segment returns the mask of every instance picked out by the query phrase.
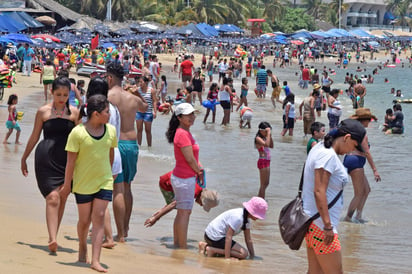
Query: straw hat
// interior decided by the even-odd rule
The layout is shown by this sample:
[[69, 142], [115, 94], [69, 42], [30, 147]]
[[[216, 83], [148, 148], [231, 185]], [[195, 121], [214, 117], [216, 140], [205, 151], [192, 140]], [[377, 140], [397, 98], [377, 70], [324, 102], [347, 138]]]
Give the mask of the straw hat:
[[355, 114], [350, 117], [350, 118], [358, 120], [372, 120], [372, 119], [376, 121], [378, 120], [377, 117], [372, 114], [370, 109], [368, 108], [358, 108], [355, 113]]
[[203, 207], [203, 209], [207, 212], [209, 212], [211, 208], [216, 207], [219, 203], [219, 198], [217, 192], [212, 190], [204, 189], [203, 189], [201, 193], [201, 199]]
[[317, 83], [316, 82], [313, 86], [313, 89], [317, 89], [321, 88], [321, 85]]

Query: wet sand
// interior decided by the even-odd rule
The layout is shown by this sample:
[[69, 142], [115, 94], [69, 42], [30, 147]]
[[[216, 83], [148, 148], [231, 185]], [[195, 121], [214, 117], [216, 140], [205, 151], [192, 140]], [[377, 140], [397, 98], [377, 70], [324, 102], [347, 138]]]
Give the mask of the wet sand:
[[[2, 124], [7, 118], [7, 99], [10, 93], [17, 93], [19, 97], [18, 110], [24, 111], [25, 115], [21, 123], [22, 131], [21, 141], [25, 144], [18, 146], [13, 144], [0, 146], [0, 171], [3, 177], [0, 184], [0, 217], [3, 221], [0, 230], [2, 244], [0, 248], [0, 268], [2, 273], [93, 273], [87, 265], [76, 263], [77, 257], [77, 234], [76, 229], [77, 211], [72, 194], [65, 209], [66, 213], [58, 237], [59, 249], [56, 255], [50, 255], [47, 246], [47, 230], [45, 222], [45, 202], [37, 188], [34, 172], [34, 150], [28, 159], [29, 175], [26, 179], [22, 176], [20, 170], [20, 159], [32, 129], [32, 122], [37, 108], [43, 101], [43, 87], [39, 83], [39, 75], [34, 73], [29, 77], [24, 77], [18, 74], [18, 84], [10, 89], [6, 89], [4, 98], [0, 108], [0, 120]], [[240, 271], [247, 273], [255, 272], [252, 265], [259, 265], [265, 262], [257, 259], [251, 265], [248, 261], [238, 262], [228, 262], [224, 260], [206, 258], [196, 253], [197, 242], [193, 240], [190, 244], [194, 247], [186, 251], [175, 250], [167, 248], [159, 253], [158, 242], [153, 243], [153, 236], [157, 226], [162, 229], [167, 228], [169, 232], [162, 235], [171, 235], [172, 223], [174, 214], [170, 214], [154, 227], [150, 229], [141, 228], [145, 218], [151, 215], [152, 211], [163, 205], [163, 200], [157, 186], [157, 182], [153, 179], [166, 172], [172, 167], [169, 161], [160, 162], [144, 156], [139, 158], [139, 170], [145, 170], [136, 175], [140, 191], [135, 198], [134, 212], [138, 212], [133, 218], [138, 219], [139, 225], [138, 231], [144, 231], [136, 241], [140, 247], [136, 249], [132, 245], [124, 244], [119, 244], [112, 250], [103, 249], [101, 257], [102, 264], [108, 267], [110, 273], [212, 273], [216, 272], [225, 273]], [[281, 266], [278, 270], [282, 272], [286, 269], [295, 273], [302, 273], [306, 263], [304, 249], [299, 252], [297, 256], [292, 253], [285, 254], [290, 261], [289, 254], [299, 266]], [[169, 72], [175, 57], [160, 55], [160, 60], [164, 66], [165, 74], [176, 81], [177, 75]], [[146, 197], [144, 209], [139, 208], [142, 198], [146, 195], [155, 199], [149, 203]], [[6, 130], [4, 124], [0, 129], [0, 138], [4, 138]], [[169, 87], [169, 93], [174, 95], [176, 83]], [[383, 53], [376, 56], [382, 61], [386, 60]], [[237, 114], [233, 122], [233, 127], [237, 126]], [[201, 231], [196, 231], [197, 239], [201, 238]], [[327, 59], [326, 63], [330, 64], [336, 60]], [[266, 64], [271, 64], [271, 57], [267, 58]], [[200, 64], [200, 57], [196, 57], [196, 64]], [[14, 141], [14, 132], [8, 141]], [[269, 256], [263, 260], [272, 260]], [[251, 84], [250, 91], [255, 87]], [[156, 245], [153, 251], [151, 245]], [[299, 68], [295, 64], [296, 72]], [[258, 235], [255, 240], [260, 241]]]

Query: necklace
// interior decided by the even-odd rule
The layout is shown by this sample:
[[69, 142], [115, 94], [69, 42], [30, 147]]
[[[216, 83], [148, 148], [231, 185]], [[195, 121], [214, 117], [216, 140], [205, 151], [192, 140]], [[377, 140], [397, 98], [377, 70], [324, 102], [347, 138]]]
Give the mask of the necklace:
[[53, 103], [53, 109], [52, 107], [53, 111], [53, 114], [54, 112], [55, 116], [60, 118], [61, 117], [64, 115], [66, 109], [66, 105], [63, 109], [63, 111], [62, 109], [60, 113], [59, 113]]

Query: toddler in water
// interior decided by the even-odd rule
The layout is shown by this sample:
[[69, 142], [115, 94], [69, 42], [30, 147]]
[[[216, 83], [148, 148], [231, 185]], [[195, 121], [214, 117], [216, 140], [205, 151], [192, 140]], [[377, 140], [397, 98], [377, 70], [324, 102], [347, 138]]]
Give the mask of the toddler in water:
[[16, 106], [18, 102], [18, 96], [15, 94], [11, 94], [8, 99], [8, 110], [9, 116], [8, 114], [8, 119], [6, 122], [6, 126], [8, 130], [4, 139], [3, 144], [9, 144], [8, 139], [12, 133], [14, 128], [15, 130], [16, 128], [16, 137], [15, 144], [23, 144], [19, 142], [20, 132], [21, 134], [21, 129], [17, 120], [18, 120]]
[[206, 123], [207, 120], [211, 109], [212, 111], [212, 123], [215, 123], [216, 109], [216, 103], [218, 103], [218, 98], [219, 88], [217, 83], [212, 83], [210, 87], [209, 94], [208, 92], [207, 99], [210, 102], [202, 102], [203, 106], [204, 106], [207, 108], [206, 113], [204, 118], [203, 123]]
[[244, 77], [243, 79], [242, 77], [241, 93], [240, 97], [240, 101], [236, 109], [236, 111], [238, 111], [242, 105], [247, 106], [248, 106], [247, 97], [248, 92], [249, 88], [248, 83], [248, 79]]
[[389, 119], [393, 116], [393, 110], [391, 108], [387, 108], [389, 109], [386, 109], [386, 113], [384, 118], [384, 122], [383, 126], [382, 131], [385, 132], [391, 128], [391, 121], [393, 120]]
[[[218, 216], [206, 227], [204, 236], [205, 242], [199, 242], [199, 252], [205, 254], [209, 257], [212, 257], [216, 255], [222, 255], [227, 259], [233, 257], [239, 259], [246, 259], [249, 255], [249, 259], [253, 259], [255, 255], [253, 244], [251, 237], [250, 229], [251, 227], [249, 219], [256, 220], [265, 218], [268, 207], [267, 202], [262, 198], [258, 197], [254, 197], [248, 201], [243, 203], [243, 208], [232, 209], [224, 212]], [[243, 229], [247, 250], [231, 238], [242, 231]]]
[[240, 117], [239, 126], [240, 128], [244, 128], [246, 127], [251, 128], [251, 120], [253, 117], [253, 110], [250, 108], [246, 106], [242, 106], [240, 109]]

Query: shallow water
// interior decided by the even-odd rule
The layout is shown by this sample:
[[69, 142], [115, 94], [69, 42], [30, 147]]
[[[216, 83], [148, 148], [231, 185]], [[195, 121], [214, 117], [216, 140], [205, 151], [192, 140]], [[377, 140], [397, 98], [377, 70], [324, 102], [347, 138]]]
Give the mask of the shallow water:
[[[238, 113], [233, 112], [231, 116], [231, 126], [226, 128], [219, 125], [222, 117], [221, 107], [217, 111], [216, 124], [202, 124], [204, 109], [197, 104], [196, 108], [201, 110], [191, 131], [200, 146], [200, 159], [207, 172], [207, 187], [219, 191], [221, 199], [220, 205], [207, 213], [195, 204], [189, 227], [190, 250], [184, 251], [170, 249], [173, 234], [172, 229], [174, 212], [164, 217], [152, 228], [145, 228], [143, 224], [145, 219], [165, 203], [158, 187], [158, 177], [174, 167], [173, 146], [167, 143], [164, 135], [170, 116], [159, 115], [153, 124], [153, 148], [148, 149], [144, 138], [140, 153], [138, 173], [132, 186], [135, 200], [128, 242], [138, 252], [171, 257], [180, 263], [199, 266], [199, 272], [215, 272], [228, 273], [236, 271], [247, 273], [257, 272], [286, 273], [305, 273], [307, 268], [305, 247], [298, 252], [290, 251], [280, 238], [277, 221], [280, 208], [296, 195], [302, 167], [306, 156], [306, 141], [303, 137], [302, 121], [296, 122], [294, 137], [280, 137], [282, 124], [281, 110], [273, 110], [269, 97], [262, 101], [255, 98], [251, 79], [249, 101], [254, 113], [251, 129], [238, 129]], [[410, 87], [411, 68], [386, 68], [375, 75], [375, 84], [366, 84], [368, 93], [364, 103], [380, 120], [370, 124], [368, 132], [373, 157], [382, 179], [380, 183], [373, 182], [373, 175], [369, 165], [365, 168], [372, 190], [364, 210], [364, 217], [370, 221], [363, 225], [342, 222], [338, 229], [341, 237], [344, 271], [348, 273], [409, 273], [411, 268], [412, 244], [407, 239], [406, 232], [412, 224], [412, 209], [410, 205], [411, 190], [409, 182], [412, 172], [409, 167], [412, 127], [410, 120], [412, 105], [402, 104], [405, 120], [405, 135], [385, 136], [380, 129], [386, 108], [392, 107], [393, 95], [389, 94], [390, 88], [401, 89], [406, 98], [412, 98]], [[252, 234], [257, 260], [227, 263], [223, 260], [206, 258], [197, 254], [197, 241], [202, 240], [205, 227], [215, 216], [228, 209], [240, 207], [242, 202], [257, 194], [259, 183], [259, 175], [256, 165], [258, 155], [253, 143], [258, 123], [265, 120], [273, 125], [274, 148], [272, 152], [271, 179], [266, 194], [269, 206], [267, 219], [253, 223]], [[26, 112], [22, 124], [22, 140], [25, 144], [32, 128], [32, 123], [36, 109], [43, 101], [41, 90], [19, 101], [19, 110]], [[4, 146], [5, 152], [0, 160], [0, 173], [21, 178], [18, 166], [24, 147]], [[281, 81], [289, 80], [292, 91], [297, 95], [296, 107], [309, 91], [297, 88], [295, 72], [297, 65], [293, 69], [273, 70]], [[63, 223], [75, 225], [77, 216], [73, 198], [71, 196]], [[334, 87], [345, 89], [346, 85], [342, 84], [346, 72], [355, 72], [354, 66], [347, 70], [337, 70], [337, 74], [331, 76], [335, 82]], [[344, 107], [343, 119], [354, 113], [348, 96], [344, 94], [339, 97]], [[31, 191], [28, 195], [43, 206], [43, 201], [31, 174]], [[345, 211], [353, 193], [350, 183], [344, 190]], [[175, 76], [169, 75], [169, 93], [176, 88], [177, 82]], [[5, 121], [7, 108], [0, 107], [0, 120]], [[322, 112], [321, 121], [327, 124], [326, 112]], [[239, 234], [236, 239], [244, 246], [243, 235]], [[376, 65], [368, 64], [368, 75]], [[29, 164], [33, 174], [32, 155]], [[44, 214], [40, 206], [36, 214]], [[314, 64], [319, 70], [324, 65]], [[384, 83], [384, 78], [388, 78], [390, 83]], [[235, 84], [239, 92], [239, 84]]]

